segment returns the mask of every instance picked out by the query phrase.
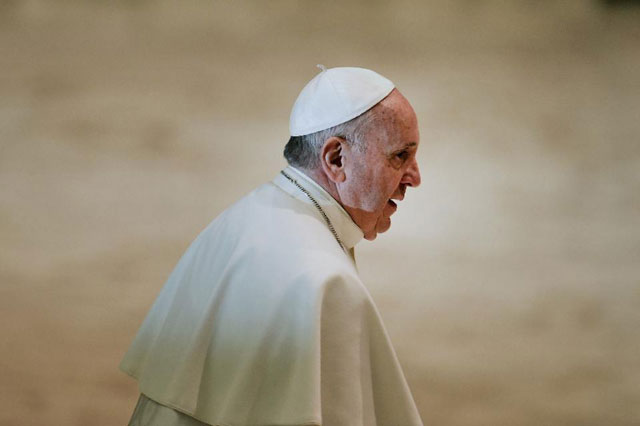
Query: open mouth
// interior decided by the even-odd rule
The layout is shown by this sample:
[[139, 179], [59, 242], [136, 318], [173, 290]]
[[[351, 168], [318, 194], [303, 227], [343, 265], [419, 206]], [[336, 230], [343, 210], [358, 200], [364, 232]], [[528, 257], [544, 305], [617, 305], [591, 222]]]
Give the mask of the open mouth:
[[393, 201], [390, 199], [389, 198], [388, 202], [392, 207], [394, 211], [397, 209], [397, 204]]

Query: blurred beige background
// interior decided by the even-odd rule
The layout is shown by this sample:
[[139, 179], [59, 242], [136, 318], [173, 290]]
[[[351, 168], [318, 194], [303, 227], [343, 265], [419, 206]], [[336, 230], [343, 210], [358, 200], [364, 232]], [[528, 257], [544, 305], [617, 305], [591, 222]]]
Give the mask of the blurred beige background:
[[288, 137], [288, 113], [299, 89], [318, 72], [314, 65], [370, 67], [393, 80], [414, 105], [420, 120], [422, 187], [409, 191], [389, 232], [358, 247], [358, 260], [362, 275], [382, 313], [426, 425], [639, 425], [640, 413], [640, 9], [629, 4], [611, 8], [597, 1], [491, 1], [299, 2], [43, 1], [1, 1], [0, 11], [0, 425], [123, 425], [128, 421], [138, 394], [136, 383], [116, 368], [151, 304], [182, 252], [209, 221], [248, 191], [275, 176], [284, 164], [281, 152]]

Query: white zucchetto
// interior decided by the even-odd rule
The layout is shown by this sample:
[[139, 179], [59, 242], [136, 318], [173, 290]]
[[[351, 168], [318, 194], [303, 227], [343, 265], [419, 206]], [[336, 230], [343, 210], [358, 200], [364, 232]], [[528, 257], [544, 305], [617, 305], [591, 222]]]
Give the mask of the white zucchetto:
[[367, 69], [355, 67], [340, 67], [328, 69], [321, 65], [317, 66], [323, 70], [316, 76], [303, 88], [295, 102], [290, 115], [290, 136], [298, 136], [305, 135], [329, 128], [348, 121], [365, 112], [386, 97], [395, 87], [391, 81], [377, 73]]

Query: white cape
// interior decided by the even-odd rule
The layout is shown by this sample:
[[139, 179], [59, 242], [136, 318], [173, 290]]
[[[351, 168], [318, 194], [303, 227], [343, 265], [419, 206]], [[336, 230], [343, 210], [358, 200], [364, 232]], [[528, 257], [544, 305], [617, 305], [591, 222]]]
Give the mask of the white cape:
[[[168, 279], [119, 367], [138, 380], [140, 391], [154, 400], [212, 425], [244, 426], [249, 425], [407, 426], [423, 425], [376, 307], [358, 275], [353, 260], [340, 247], [320, 214], [305, 194], [280, 174], [274, 181], [258, 188], [226, 210], [203, 230], [185, 253]], [[310, 192], [326, 212], [345, 246], [350, 250], [362, 237], [362, 233], [336, 201], [313, 181], [291, 166], [284, 170]]]

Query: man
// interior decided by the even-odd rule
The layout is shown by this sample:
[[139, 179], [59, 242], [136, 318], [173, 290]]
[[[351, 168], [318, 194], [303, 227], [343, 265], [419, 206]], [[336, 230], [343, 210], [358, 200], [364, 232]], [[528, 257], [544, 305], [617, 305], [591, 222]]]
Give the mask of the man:
[[357, 274], [353, 248], [363, 237], [370, 240], [390, 228], [390, 218], [408, 187], [419, 186], [420, 176], [416, 158], [419, 140], [416, 115], [410, 105], [389, 80], [370, 70], [358, 68], [323, 68], [304, 88], [295, 103], [290, 118], [291, 137], [283, 152], [289, 164], [273, 181], [258, 188], [219, 215], [194, 241], [169, 277], [122, 362], [120, 368], [138, 380], [141, 395], [129, 425], [258, 425], [397, 426], [422, 424], [402, 372], [375, 305]]

